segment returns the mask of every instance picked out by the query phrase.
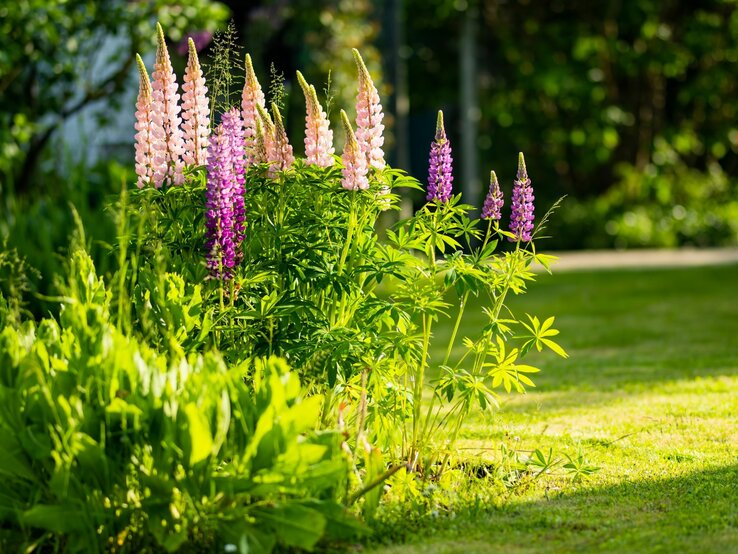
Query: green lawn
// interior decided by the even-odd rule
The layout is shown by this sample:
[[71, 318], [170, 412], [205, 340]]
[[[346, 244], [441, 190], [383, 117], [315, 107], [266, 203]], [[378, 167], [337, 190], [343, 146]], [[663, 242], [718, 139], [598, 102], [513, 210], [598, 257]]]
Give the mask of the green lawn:
[[[535, 359], [542, 369], [535, 393], [507, 397], [501, 410], [492, 416], [476, 415], [468, 421], [460, 446], [465, 456], [496, 462], [501, 442], [518, 450], [553, 447], [556, 452], [573, 454], [580, 450], [602, 470], [576, 485], [563, 475], [549, 475], [503, 499], [500, 487], [472, 507], [453, 507], [454, 516], [413, 517], [413, 530], [391, 523], [367, 550], [380, 553], [473, 552], [619, 552], [738, 553], [738, 265], [702, 268], [568, 273], [541, 276], [526, 296], [513, 299], [513, 308], [541, 316], [556, 315], [561, 341], [572, 357], [566, 361], [549, 354]], [[470, 326], [482, 323], [469, 318], [464, 324]]]

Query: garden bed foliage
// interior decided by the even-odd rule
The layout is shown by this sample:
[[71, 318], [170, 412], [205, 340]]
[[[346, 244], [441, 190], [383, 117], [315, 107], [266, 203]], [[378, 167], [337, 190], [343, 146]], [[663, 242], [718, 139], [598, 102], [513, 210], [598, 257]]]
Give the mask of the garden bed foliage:
[[[269, 552], [277, 545], [311, 549], [321, 540], [343, 540], [367, 532], [388, 482], [443, 482], [443, 475], [454, 463], [454, 443], [471, 409], [493, 410], [502, 393], [526, 391], [539, 369], [523, 361], [530, 351], [548, 349], [565, 358], [552, 317], [513, 313], [506, 304], [507, 295], [525, 293], [535, 262], [548, 268], [553, 259], [535, 249], [548, 213], [534, 226], [534, 191], [521, 153], [512, 194], [509, 228], [501, 224], [504, 195], [494, 172], [480, 217], [453, 192], [452, 153], [441, 113], [431, 148], [427, 186], [384, 163], [382, 109], [377, 90], [358, 52], [354, 51], [359, 82], [355, 121], [342, 111], [343, 155], [334, 155], [333, 133], [315, 89], [297, 74], [306, 102], [305, 158], [295, 159], [277, 102], [268, 105], [247, 55], [243, 88], [236, 102], [221, 79], [211, 99], [192, 42], [181, 98], [160, 27], [159, 47], [152, 77], [139, 57], [141, 84], [136, 110], [136, 189], [123, 192], [113, 207], [118, 240], [110, 249], [118, 268], [105, 278], [98, 276], [85, 250], [84, 230], [79, 229], [58, 300], [62, 307], [59, 317], [30, 322], [17, 301], [4, 303], [0, 397], [1, 474], [8, 485], [0, 496], [1, 542], [26, 549], [141, 551], [146, 549]], [[427, 204], [380, 235], [382, 214], [398, 208], [401, 188], [425, 190]], [[473, 330], [463, 327], [464, 314], [481, 310], [486, 324]], [[448, 336], [437, 329], [446, 318], [451, 322]]]

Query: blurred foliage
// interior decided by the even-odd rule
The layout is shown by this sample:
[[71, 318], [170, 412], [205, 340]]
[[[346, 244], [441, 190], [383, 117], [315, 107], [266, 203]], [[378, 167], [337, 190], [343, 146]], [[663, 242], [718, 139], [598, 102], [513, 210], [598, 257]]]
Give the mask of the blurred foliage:
[[[542, 2], [523, 0], [482, 0], [477, 3], [480, 11], [479, 76], [481, 110], [479, 148], [486, 170], [520, 150], [530, 153], [532, 174], [538, 199], [552, 199], [566, 193], [572, 196], [561, 213], [566, 225], [554, 231], [562, 246], [591, 245], [582, 233], [565, 232], [575, 221], [581, 225], [580, 231], [598, 234], [597, 245], [621, 245], [736, 242], [736, 234], [728, 229], [738, 196], [738, 183], [733, 176], [738, 170], [738, 81], [734, 75], [738, 56], [738, 4], [735, 0], [691, 1], [663, 0], [588, 2], [583, 0]], [[412, 110], [432, 110], [446, 102], [456, 103], [458, 75], [452, 68], [458, 63], [458, 39], [461, 17], [470, 2], [457, 0], [407, 0], [409, 57]], [[696, 186], [704, 190], [698, 193], [690, 189]]]
[[[357, 72], [351, 49], [358, 48], [383, 97], [389, 92], [383, 78], [381, 53], [376, 42], [379, 36], [382, 4], [365, 0], [265, 0], [244, 14], [240, 27], [245, 38], [245, 50], [252, 55], [262, 87], [269, 83], [269, 68], [273, 62], [277, 71], [284, 74], [288, 94], [286, 114], [293, 143], [300, 144], [302, 140], [305, 104], [304, 99], [297, 86], [295, 71], [299, 68], [307, 68], [304, 72], [307, 80], [315, 86], [322, 105], [329, 104], [329, 115], [335, 129], [340, 129], [340, 108], [353, 115], [357, 88]], [[243, 10], [242, 3], [231, 1], [232, 11]], [[342, 145], [343, 135], [338, 131], [335, 142]]]
[[[50, 304], [42, 297], [58, 293], [55, 280], [63, 274], [68, 255], [70, 238], [86, 248], [101, 271], [108, 271], [112, 268], [113, 258], [109, 256], [110, 246], [116, 239], [115, 223], [107, 210], [111, 194], [118, 194], [124, 183], [131, 183], [135, 181], [132, 167], [125, 167], [115, 162], [102, 162], [90, 167], [81, 163], [69, 164], [68, 175], [64, 178], [53, 171], [39, 170], [35, 178], [44, 184], [47, 190], [41, 194], [23, 195], [7, 195], [3, 204], [4, 216], [0, 218], [0, 246], [4, 246], [8, 251], [17, 250], [30, 270], [26, 271], [24, 278], [28, 288], [42, 296], [27, 297], [29, 310], [38, 316], [46, 313], [55, 303]], [[87, 229], [91, 236], [86, 237], [82, 229]]]
[[[551, 230], [557, 247], [705, 244], [736, 243], [735, 215], [738, 192], [738, 85], [734, 69], [738, 56], [738, 0], [619, 2], [500, 0], [291, 0], [264, 0], [253, 2], [198, 0], [184, 7], [174, 0], [93, 2], [89, 0], [23, 0], [0, 5], [0, 27], [6, 39], [0, 53], [0, 202], [9, 188], [51, 192], [59, 179], [39, 175], [44, 148], [54, 130], [69, 116], [98, 99], [115, 106], [134, 52], [153, 48], [152, 23], [159, 18], [174, 42], [186, 31], [223, 29], [229, 6], [245, 51], [251, 52], [262, 85], [267, 87], [271, 62], [284, 76], [288, 95], [285, 113], [293, 144], [302, 143], [304, 103], [301, 94], [293, 94], [295, 68], [314, 68], [305, 77], [318, 88], [322, 103], [332, 98], [331, 115], [334, 120], [340, 108], [353, 109], [356, 73], [349, 49], [358, 46], [380, 90], [386, 109], [387, 157], [392, 161], [394, 68], [403, 63], [408, 71], [410, 140], [414, 175], [424, 177], [428, 134], [437, 108], [446, 110], [451, 141], [458, 146], [459, 96], [459, 45], [466, 9], [478, 10], [479, 174], [495, 168], [508, 195], [515, 168], [498, 165], [521, 151], [529, 152], [533, 182], [542, 208], [563, 194], [570, 195]], [[97, 60], [102, 39], [121, 41], [112, 60]], [[390, 29], [402, 25], [406, 43], [394, 49]], [[6, 200], [0, 207], [11, 220], [14, 203]], [[66, 198], [57, 194], [54, 201], [66, 210]], [[342, 132], [335, 133], [339, 150]], [[201, 56], [207, 66], [208, 51]]]
[[[43, 190], [43, 180], [33, 180], [35, 171], [52, 134], [67, 118], [94, 102], [103, 100], [113, 108], [120, 99], [120, 94], [128, 85], [136, 52], [143, 54], [155, 47], [154, 22], [159, 19], [173, 40], [181, 40], [187, 30], [214, 30], [228, 17], [228, 9], [220, 3], [209, 0], [196, 0], [185, 3], [170, 0], [138, 1], [110, 0], [103, 2], [88, 0], [18, 0], [0, 5], [0, 34], [4, 37], [0, 54], [0, 193], [7, 198], [13, 189], [26, 192]], [[114, 48], [103, 48], [112, 41]]]

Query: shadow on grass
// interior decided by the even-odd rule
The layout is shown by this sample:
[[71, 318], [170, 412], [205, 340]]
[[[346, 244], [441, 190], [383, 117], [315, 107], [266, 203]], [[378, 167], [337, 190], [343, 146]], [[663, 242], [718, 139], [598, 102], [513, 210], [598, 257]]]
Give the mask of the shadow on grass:
[[600, 488], [581, 489], [576, 492], [549, 493], [549, 499], [519, 503], [509, 502], [500, 509], [467, 508], [457, 511], [456, 518], [441, 518], [431, 521], [419, 521], [404, 545], [377, 548], [375, 552], [481, 553], [485, 552], [524, 553], [614, 552], [635, 553], [676, 552], [701, 554], [738, 552], [738, 465], [687, 474], [676, 478], [625, 482]]

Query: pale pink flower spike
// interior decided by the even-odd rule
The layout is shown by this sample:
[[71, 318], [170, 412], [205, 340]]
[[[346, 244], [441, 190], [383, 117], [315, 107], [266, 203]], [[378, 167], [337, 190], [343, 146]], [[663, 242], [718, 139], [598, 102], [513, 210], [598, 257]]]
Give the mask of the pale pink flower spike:
[[[252, 165], [264, 160], [257, 160], [256, 143], [256, 127], [259, 116], [258, 107], [266, 110], [265, 97], [254, 71], [252, 61], [250, 55], [246, 53], [245, 62], [245, 82], [242, 94], [241, 112], [244, 126], [244, 134], [246, 157], [246, 161], [247, 165]], [[262, 120], [262, 128], [265, 124]]]
[[366, 158], [359, 148], [358, 142], [345, 111], [341, 109], [341, 117], [345, 132], [346, 137], [342, 159], [343, 166], [342, 173], [343, 174], [342, 185], [344, 189], [355, 191], [369, 188], [367, 176], [368, 167]]
[[357, 114], [356, 119], [357, 128], [356, 137], [360, 150], [365, 157], [369, 166], [382, 170], [385, 166], [384, 153], [382, 148], [384, 141], [383, 133], [384, 127], [382, 123], [383, 113], [378, 92], [364, 63], [358, 51], [354, 48], [352, 52], [359, 72], [359, 83], [356, 107]]
[[178, 87], [161, 26], [157, 23], [158, 39], [158, 45], [152, 80], [154, 154], [153, 163], [153, 184], [158, 188], [165, 184], [181, 185], [184, 181], [182, 156], [184, 152], [184, 143], [181, 125]]
[[140, 76], [140, 83], [135, 112], [136, 121], [134, 127], [136, 131], [135, 138], [135, 170], [138, 177], [137, 183], [138, 188], [142, 188], [151, 182], [153, 177], [152, 161], [154, 156], [153, 145], [152, 120], [152, 90], [147, 70], [141, 58], [137, 53], [136, 58]]
[[305, 151], [307, 163], [316, 165], [320, 167], [331, 167], [334, 163], [333, 133], [330, 127], [329, 121], [318, 100], [317, 94], [314, 86], [308, 84], [301, 73], [297, 70], [297, 78], [305, 96], [306, 107]]
[[187, 67], [184, 76], [182, 103], [182, 113], [184, 137], [184, 150], [183, 159], [186, 164], [200, 166], [207, 164], [208, 139], [210, 132], [209, 126], [210, 122], [209, 116], [210, 112], [209, 101], [206, 95], [207, 89], [198, 58], [193, 38], [189, 38], [189, 55]]

